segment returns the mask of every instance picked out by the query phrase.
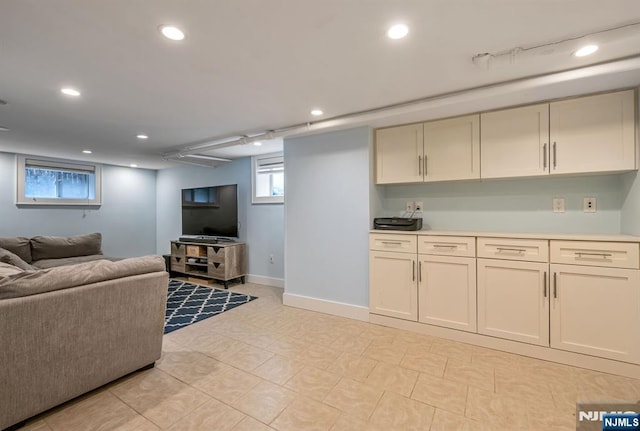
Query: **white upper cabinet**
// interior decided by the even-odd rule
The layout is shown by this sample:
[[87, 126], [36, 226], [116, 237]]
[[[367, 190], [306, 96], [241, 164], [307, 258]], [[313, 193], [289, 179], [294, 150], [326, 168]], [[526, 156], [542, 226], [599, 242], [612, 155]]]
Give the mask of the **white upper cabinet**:
[[432, 181], [475, 179], [480, 178], [480, 119], [479, 114], [424, 123], [424, 181]]
[[604, 172], [619, 172], [638, 169], [636, 126], [636, 90], [620, 91], [440, 120], [376, 130], [376, 184], [442, 181], [487, 178], [505, 178]]
[[471, 179], [480, 178], [480, 137], [479, 114], [418, 124], [376, 130], [376, 184], [384, 184]]
[[409, 125], [376, 130], [376, 184], [382, 184], [423, 182], [423, 124], [414, 124]]
[[598, 172], [632, 170], [636, 168], [635, 105], [635, 94], [633, 90], [610, 93], [555, 102], [550, 104], [551, 174]]
[[544, 104], [536, 105], [485, 113], [481, 113], [481, 144], [482, 148], [481, 163], [481, 177], [486, 178], [495, 178], [545, 175], [549, 173], [549, 104]]

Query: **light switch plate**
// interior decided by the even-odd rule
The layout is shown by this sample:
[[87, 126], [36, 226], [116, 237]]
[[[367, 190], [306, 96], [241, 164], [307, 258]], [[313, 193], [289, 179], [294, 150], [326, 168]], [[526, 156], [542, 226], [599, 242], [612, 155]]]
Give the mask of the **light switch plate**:
[[554, 197], [552, 201], [552, 208], [554, 213], [564, 213], [565, 211], [565, 198], [561, 197]]

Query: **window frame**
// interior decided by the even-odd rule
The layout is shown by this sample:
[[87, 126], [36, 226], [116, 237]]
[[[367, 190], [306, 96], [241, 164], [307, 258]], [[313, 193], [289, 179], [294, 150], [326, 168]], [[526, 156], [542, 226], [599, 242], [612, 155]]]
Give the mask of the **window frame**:
[[285, 194], [281, 196], [256, 196], [256, 178], [260, 160], [278, 157], [283, 157], [283, 175], [286, 168], [284, 168], [284, 156], [283, 152], [276, 152], [274, 153], [262, 154], [251, 157], [252, 175], [251, 179], [252, 189], [252, 204], [271, 204], [275, 203], [279, 204], [283, 204], [286, 193], [286, 184], [285, 187]]
[[[102, 203], [102, 167], [100, 164], [45, 157], [21, 155], [16, 155], [17, 182], [16, 187], [16, 205], [80, 206], [100, 206]], [[95, 174], [94, 189], [94, 199], [51, 198], [34, 198], [25, 196], [26, 189], [25, 185], [26, 173], [26, 169], [30, 160], [45, 168], [73, 170], [91, 172]]]

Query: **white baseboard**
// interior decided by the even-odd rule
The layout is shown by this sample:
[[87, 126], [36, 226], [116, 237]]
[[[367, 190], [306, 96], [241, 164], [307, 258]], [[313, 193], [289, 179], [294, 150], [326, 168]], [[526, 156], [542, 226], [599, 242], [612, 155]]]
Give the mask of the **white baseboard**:
[[315, 298], [287, 293], [283, 293], [283, 304], [285, 305], [338, 316], [364, 321], [369, 321], [369, 311], [368, 307], [359, 306]]
[[280, 278], [269, 277], [249, 274], [247, 277], [247, 282], [252, 283], [270, 286], [284, 288], [284, 279]]

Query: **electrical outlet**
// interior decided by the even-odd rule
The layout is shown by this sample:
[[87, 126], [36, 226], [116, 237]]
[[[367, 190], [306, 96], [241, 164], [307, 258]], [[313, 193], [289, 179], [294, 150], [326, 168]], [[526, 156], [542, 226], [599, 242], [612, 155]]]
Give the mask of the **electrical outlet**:
[[274, 256], [275, 255], [271, 254], [269, 256], [269, 261], [272, 265], [274, 262]]
[[596, 202], [596, 197], [585, 197], [583, 203], [583, 211], [587, 213], [595, 213], [597, 209]]
[[423, 209], [423, 202], [421, 201], [416, 201], [415, 204], [415, 210], [418, 211], [422, 211]]
[[554, 213], [564, 213], [565, 211], [565, 198], [561, 197], [554, 197], [552, 201], [552, 208]]
[[406, 204], [406, 211], [409, 212], [413, 212], [415, 207], [415, 206], [413, 201], [407, 201]]

